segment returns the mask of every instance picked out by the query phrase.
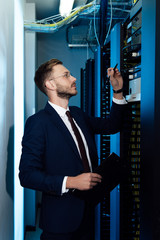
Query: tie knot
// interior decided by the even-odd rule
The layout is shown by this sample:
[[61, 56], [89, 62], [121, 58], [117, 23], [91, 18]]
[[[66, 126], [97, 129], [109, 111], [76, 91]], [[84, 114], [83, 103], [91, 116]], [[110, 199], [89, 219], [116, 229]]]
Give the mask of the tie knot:
[[72, 118], [70, 111], [66, 111], [66, 114], [68, 118]]

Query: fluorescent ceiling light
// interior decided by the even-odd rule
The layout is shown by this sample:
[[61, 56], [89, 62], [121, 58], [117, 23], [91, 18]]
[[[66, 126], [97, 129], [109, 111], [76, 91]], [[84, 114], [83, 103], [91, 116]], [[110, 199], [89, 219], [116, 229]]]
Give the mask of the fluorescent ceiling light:
[[59, 11], [61, 15], [61, 16], [65, 17], [69, 16], [69, 15], [71, 11], [73, 6], [74, 0], [60, 0], [60, 4]]

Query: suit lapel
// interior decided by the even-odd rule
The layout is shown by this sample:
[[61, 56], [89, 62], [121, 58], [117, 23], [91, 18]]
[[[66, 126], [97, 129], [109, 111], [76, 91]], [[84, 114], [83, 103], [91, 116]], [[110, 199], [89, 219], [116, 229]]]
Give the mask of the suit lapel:
[[70, 146], [79, 159], [81, 161], [79, 153], [75, 143], [68, 129], [61, 118], [54, 109], [55, 108], [51, 107], [49, 103], [47, 103], [45, 109], [45, 110], [49, 115], [51, 118], [54, 125], [55, 126], [58, 128], [59, 132], [61, 132], [61, 133], [63, 137]]

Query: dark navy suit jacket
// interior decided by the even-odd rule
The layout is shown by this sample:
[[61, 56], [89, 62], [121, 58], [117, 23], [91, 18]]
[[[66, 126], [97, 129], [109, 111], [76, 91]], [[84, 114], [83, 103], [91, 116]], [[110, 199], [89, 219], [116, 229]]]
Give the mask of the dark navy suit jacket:
[[[75, 176], [83, 172], [83, 166], [75, 143], [70, 133], [62, 120], [54, 109], [47, 102], [45, 109], [40, 111], [29, 118], [26, 122], [24, 134], [22, 142], [22, 152], [20, 164], [20, 171], [19, 176], [21, 184], [24, 187], [42, 191], [42, 203], [40, 221], [40, 227], [44, 230], [50, 232], [56, 232], [60, 233], [71, 232], [77, 229], [82, 219], [84, 211], [84, 200], [78, 198], [70, 191], [62, 195], [61, 193], [64, 176]], [[86, 139], [93, 168], [97, 166], [97, 153], [94, 138], [94, 134], [112, 134], [120, 131], [123, 120], [123, 114], [125, 109], [125, 105], [120, 105], [113, 103], [112, 106], [110, 115], [107, 119], [95, 118], [87, 116], [79, 107], [70, 107], [71, 114], [81, 129]]]

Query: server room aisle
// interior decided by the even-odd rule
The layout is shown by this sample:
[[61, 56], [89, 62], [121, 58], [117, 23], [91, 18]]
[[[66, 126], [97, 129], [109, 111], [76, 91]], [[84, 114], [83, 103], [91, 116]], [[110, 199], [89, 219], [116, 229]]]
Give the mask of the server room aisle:
[[25, 240], [40, 240], [40, 236], [42, 231], [39, 227], [39, 219], [40, 209], [38, 209], [37, 219], [36, 226], [36, 231], [27, 231], [25, 235]]

